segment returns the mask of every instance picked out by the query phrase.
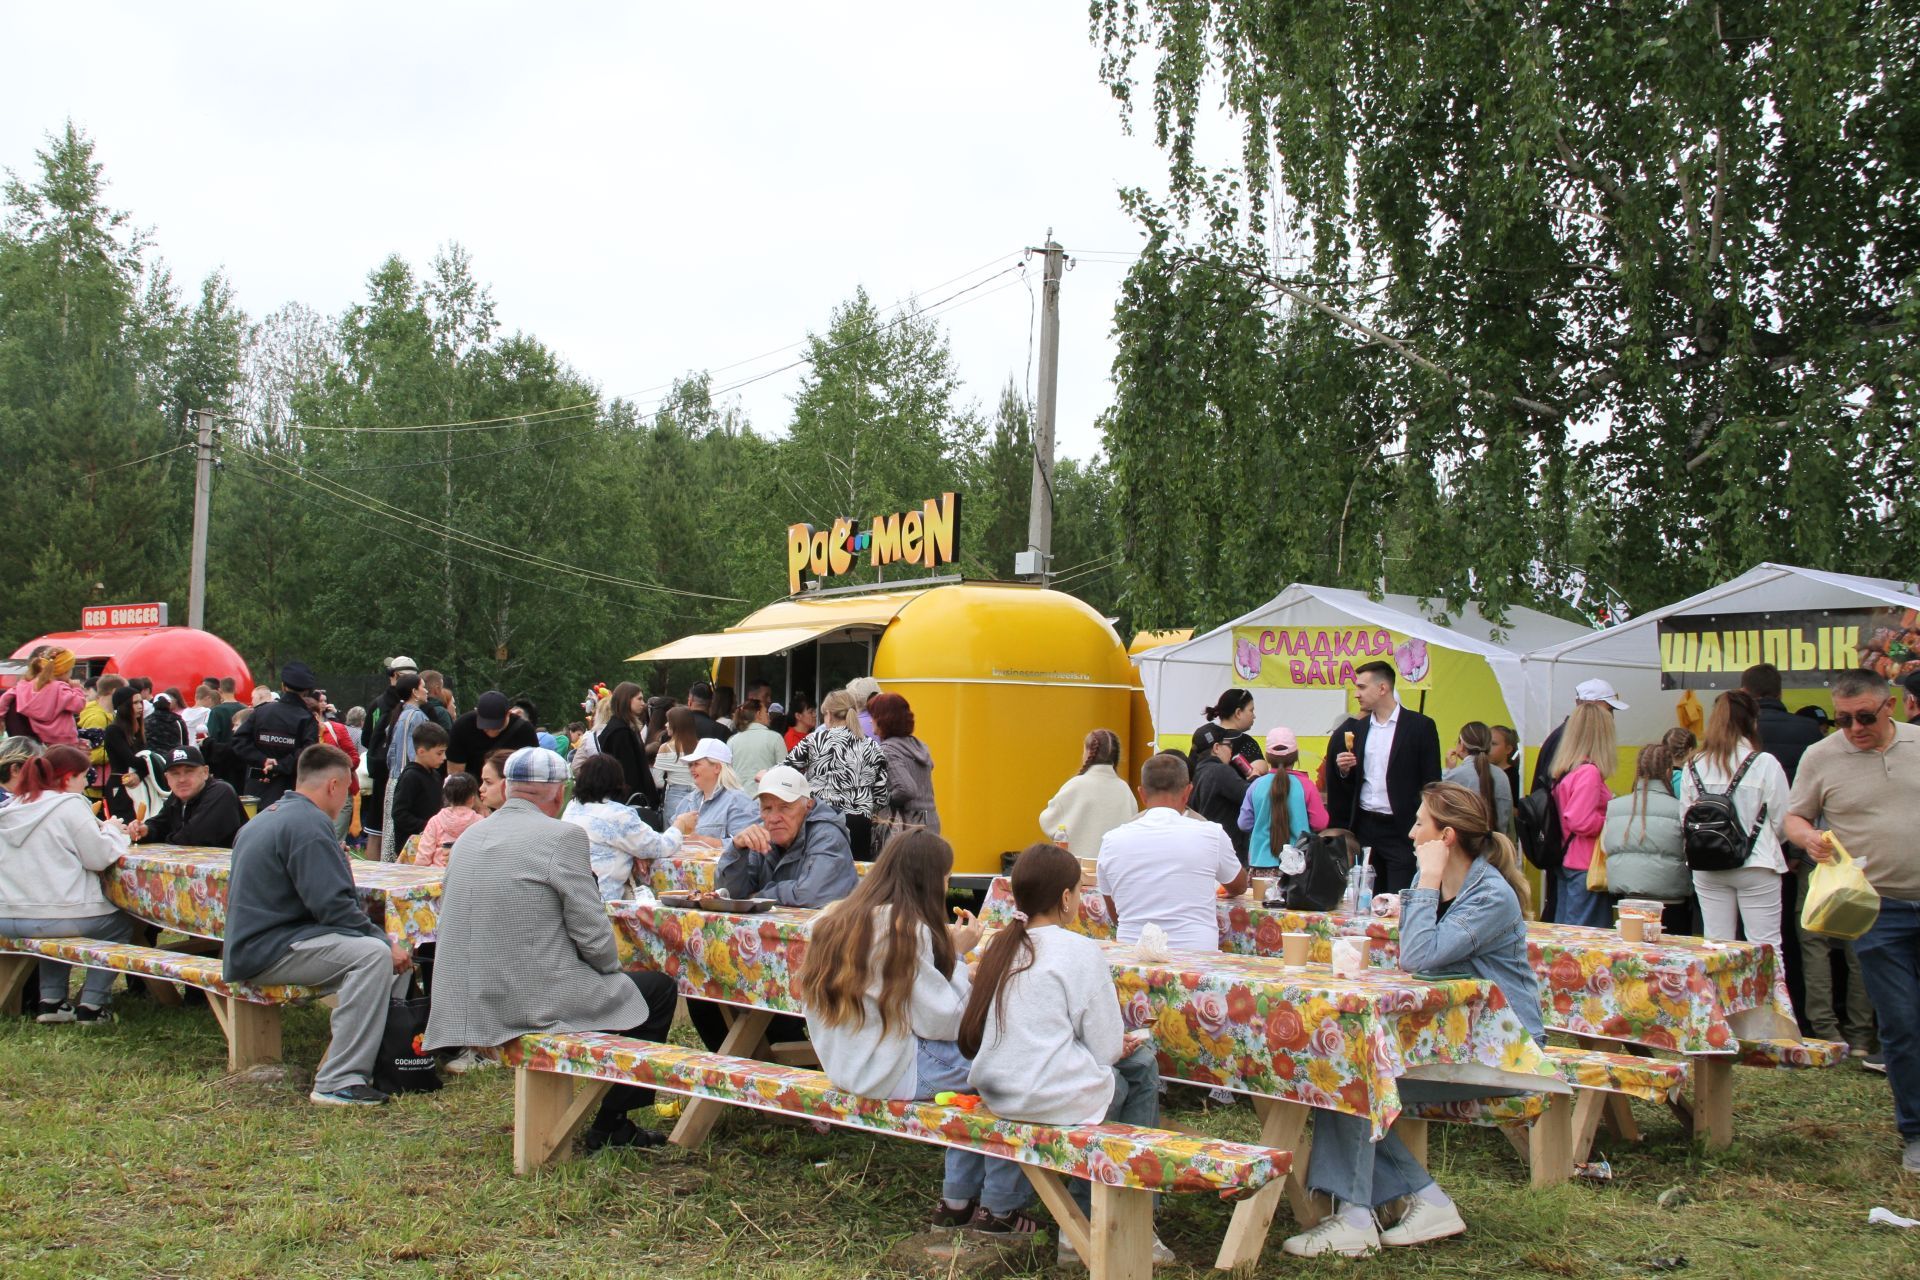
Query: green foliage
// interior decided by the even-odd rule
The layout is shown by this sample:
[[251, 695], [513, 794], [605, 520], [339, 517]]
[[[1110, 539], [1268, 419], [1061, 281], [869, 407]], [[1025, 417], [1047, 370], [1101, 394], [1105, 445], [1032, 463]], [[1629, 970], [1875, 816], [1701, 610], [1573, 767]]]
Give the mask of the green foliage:
[[[1127, 597], [1149, 624], [1216, 623], [1291, 578], [1479, 598], [1494, 607], [1554, 590], [1561, 565], [1580, 565], [1646, 608], [1768, 559], [1905, 577], [1920, 550], [1912, 483], [1918, 236], [1895, 213], [1916, 181], [1912, 87], [1919, 48], [1903, 5], [1660, 3], [1501, 10], [1462, 1], [1427, 5], [1100, 3], [1092, 7], [1106, 82], [1131, 111], [1138, 67], [1151, 77], [1150, 121], [1169, 162], [1170, 200], [1128, 199], [1151, 239], [1120, 313], [1120, 393], [1109, 439], [1127, 542]], [[1198, 160], [1203, 124], [1223, 120], [1240, 134], [1239, 170], [1211, 173]], [[1183, 524], [1193, 535], [1183, 549], [1152, 536]]]

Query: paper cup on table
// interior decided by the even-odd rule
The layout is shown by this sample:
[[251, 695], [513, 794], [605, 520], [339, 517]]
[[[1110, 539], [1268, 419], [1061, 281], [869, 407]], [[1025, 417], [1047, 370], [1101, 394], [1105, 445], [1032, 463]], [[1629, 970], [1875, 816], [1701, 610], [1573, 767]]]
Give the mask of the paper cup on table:
[[1284, 963], [1291, 967], [1303, 967], [1309, 962], [1312, 939], [1310, 934], [1303, 932], [1287, 932], [1282, 935]]
[[1368, 937], [1339, 937], [1334, 940], [1332, 947], [1332, 966], [1336, 976], [1344, 978], [1358, 978], [1364, 976], [1369, 966], [1371, 943]]
[[1639, 943], [1645, 940], [1646, 919], [1640, 915], [1622, 913], [1619, 918], [1618, 925], [1620, 937], [1628, 943]]

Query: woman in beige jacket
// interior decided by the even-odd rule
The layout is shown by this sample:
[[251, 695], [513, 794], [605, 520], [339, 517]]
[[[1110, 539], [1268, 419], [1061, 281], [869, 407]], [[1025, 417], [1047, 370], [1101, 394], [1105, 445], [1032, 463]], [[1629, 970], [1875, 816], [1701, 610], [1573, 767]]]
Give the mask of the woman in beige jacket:
[[1064, 845], [1078, 857], [1092, 859], [1098, 855], [1103, 836], [1112, 829], [1134, 819], [1139, 810], [1131, 787], [1116, 772], [1122, 746], [1116, 734], [1107, 729], [1095, 729], [1086, 736], [1080, 770], [1058, 790], [1039, 816], [1039, 825], [1047, 839]]

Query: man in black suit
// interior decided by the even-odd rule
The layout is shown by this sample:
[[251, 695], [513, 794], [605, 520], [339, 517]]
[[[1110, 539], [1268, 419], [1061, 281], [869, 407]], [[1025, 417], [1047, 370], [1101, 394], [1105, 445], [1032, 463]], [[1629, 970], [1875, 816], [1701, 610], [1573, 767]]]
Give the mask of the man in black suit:
[[1354, 681], [1355, 698], [1363, 714], [1342, 723], [1330, 740], [1330, 749], [1337, 752], [1329, 779], [1329, 813], [1336, 825], [1345, 823], [1363, 846], [1371, 847], [1377, 892], [1401, 892], [1413, 883], [1416, 866], [1410, 834], [1425, 786], [1440, 779], [1443, 765], [1435, 721], [1398, 704], [1393, 666], [1383, 661], [1372, 661], [1357, 668]]

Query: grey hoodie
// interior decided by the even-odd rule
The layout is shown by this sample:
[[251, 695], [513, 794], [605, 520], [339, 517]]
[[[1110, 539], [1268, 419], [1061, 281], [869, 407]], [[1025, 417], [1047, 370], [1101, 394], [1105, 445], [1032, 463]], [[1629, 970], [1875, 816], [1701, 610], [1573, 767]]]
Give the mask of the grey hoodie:
[[105, 896], [98, 873], [116, 862], [130, 847], [126, 833], [102, 825], [83, 795], [71, 792], [48, 792], [28, 801], [17, 800], [0, 809], [0, 916], [46, 919], [81, 919], [110, 914], [117, 909]]
[[940, 830], [932, 778], [933, 763], [925, 743], [911, 734], [879, 740], [888, 765], [889, 806], [873, 816], [877, 819], [905, 826], [920, 826], [936, 835]]

